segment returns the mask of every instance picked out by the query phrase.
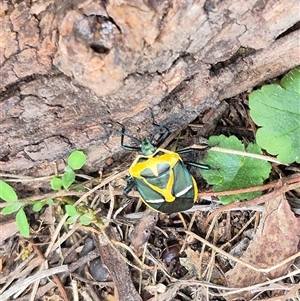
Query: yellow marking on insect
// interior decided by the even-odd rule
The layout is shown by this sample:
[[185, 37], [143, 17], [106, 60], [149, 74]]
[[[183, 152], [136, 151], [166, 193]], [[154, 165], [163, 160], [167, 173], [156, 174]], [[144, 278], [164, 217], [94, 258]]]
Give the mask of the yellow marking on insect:
[[[132, 177], [143, 180], [150, 188], [164, 196], [166, 202], [173, 202], [177, 197], [172, 194], [172, 190], [174, 183], [174, 177], [175, 179], [173, 168], [181, 159], [177, 153], [163, 149], [157, 149], [154, 153], [148, 156], [142, 155], [137, 156], [137, 157], [129, 168], [129, 172]], [[154, 185], [148, 182], [145, 177], [140, 174], [147, 169], [151, 170], [151, 171], [155, 177], [159, 177], [159, 173], [158, 168], [159, 165], [164, 166], [168, 166], [169, 172], [169, 178], [167, 184], [165, 188], [161, 188]], [[155, 157], [158, 153], [163, 153], [156, 157]], [[146, 159], [145, 161], [139, 162], [142, 159]]]

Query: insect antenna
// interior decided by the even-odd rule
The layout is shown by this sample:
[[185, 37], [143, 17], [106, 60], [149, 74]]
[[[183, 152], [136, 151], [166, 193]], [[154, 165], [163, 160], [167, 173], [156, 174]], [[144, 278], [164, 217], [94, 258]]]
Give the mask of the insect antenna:
[[[140, 144], [141, 146], [141, 140], [138, 139], [130, 135], [125, 132], [125, 127], [122, 123], [114, 121], [111, 121], [111, 125], [114, 124], [116, 124], [120, 126], [121, 128], [121, 130], [114, 129], [113, 127], [106, 124], [100, 124], [105, 128], [112, 130], [121, 135], [121, 145], [123, 149], [130, 151], [140, 151], [141, 149]], [[124, 137], [127, 137], [133, 140], [138, 143], [139, 146], [137, 147], [138, 146], [125, 145], [124, 142]]]

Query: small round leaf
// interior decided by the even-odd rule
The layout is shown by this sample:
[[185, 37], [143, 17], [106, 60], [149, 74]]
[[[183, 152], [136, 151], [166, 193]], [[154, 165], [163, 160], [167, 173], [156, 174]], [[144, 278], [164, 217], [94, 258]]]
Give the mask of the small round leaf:
[[79, 169], [85, 164], [86, 160], [86, 155], [81, 151], [76, 150], [71, 153], [68, 159], [68, 165], [75, 170]]
[[78, 214], [79, 215], [75, 215], [68, 218], [67, 221], [68, 224], [72, 224], [75, 223], [80, 215]]
[[84, 216], [80, 216], [80, 221], [83, 225], [88, 226], [90, 224], [91, 224], [92, 221], [90, 216], [82, 215]]
[[54, 203], [53, 199], [48, 199], [44, 202], [48, 205], [53, 205]]
[[65, 206], [66, 210], [66, 211], [69, 216], [73, 216], [78, 215], [78, 213], [76, 209], [73, 205], [67, 205]]
[[39, 212], [43, 207], [45, 204], [45, 203], [40, 201], [38, 202], [37, 202], [32, 206], [32, 210], [35, 212]]
[[56, 178], [52, 178], [51, 181], [51, 188], [54, 190], [59, 190], [62, 186], [62, 182], [61, 178], [55, 177]]

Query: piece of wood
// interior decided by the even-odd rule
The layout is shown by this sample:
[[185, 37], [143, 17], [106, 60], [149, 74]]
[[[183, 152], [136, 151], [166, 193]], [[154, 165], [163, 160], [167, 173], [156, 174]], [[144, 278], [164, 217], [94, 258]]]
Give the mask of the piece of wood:
[[130, 273], [129, 268], [125, 260], [121, 257], [120, 253], [112, 244], [108, 239], [115, 239], [115, 235], [112, 228], [109, 226], [103, 231], [107, 232], [99, 234], [98, 238], [99, 239], [95, 238], [95, 243], [101, 257], [103, 265], [107, 268], [111, 275], [115, 284], [115, 296], [116, 300], [123, 301], [142, 301], [142, 299], [135, 288], [132, 281]]
[[87, 172], [99, 170], [103, 164], [104, 159], [120, 150], [119, 138], [116, 134], [108, 139], [108, 132], [99, 124], [110, 119], [124, 122], [131, 129], [141, 129], [140, 136], [148, 135], [151, 130], [147, 125], [152, 111], [158, 123], [167, 124], [172, 131], [189, 122], [201, 113], [218, 105], [221, 100], [228, 98], [262, 83], [266, 80], [282, 74], [299, 64], [299, 2], [295, 0], [286, 2], [277, 0], [263, 1], [230, 0], [224, 1], [209, 0], [205, 1], [123, 1], [117, 0], [97, 2], [87, 0], [80, 3], [71, 1], [51, 0], [31, 3], [24, 1], [18, 3], [4, 2], [0, 4], [0, 61], [1, 65], [0, 84], [2, 91], [0, 95], [0, 136], [2, 144], [0, 150], [0, 170], [7, 173], [31, 174], [36, 176], [54, 174], [53, 162], [57, 161], [59, 170], [64, 167], [63, 161], [73, 149], [83, 149], [88, 155]]

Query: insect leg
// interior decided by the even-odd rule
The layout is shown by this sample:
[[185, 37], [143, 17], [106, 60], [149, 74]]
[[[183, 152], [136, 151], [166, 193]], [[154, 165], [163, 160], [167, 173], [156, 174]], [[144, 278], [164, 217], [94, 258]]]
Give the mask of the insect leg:
[[[123, 191], [123, 195], [127, 196], [128, 193], [132, 190], [135, 185], [135, 184], [131, 176], [128, 176], [126, 180], [128, 184], [127, 185], [125, 189]], [[113, 217], [114, 220], [116, 220], [118, 214], [126, 207], [131, 203], [132, 199], [128, 198], [129, 199], [126, 199], [123, 205], [117, 210], [116, 211]]]
[[150, 138], [151, 143], [152, 142], [155, 136], [163, 130], [164, 132], [160, 134], [160, 136], [157, 141], [156, 144], [156, 146], [159, 146], [169, 137], [170, 133], [169, 129], [167, 127], [160, 125], [156, 124], [153, 120], [152, 124], [158, 129], [154, 131]]
[[125, 189], [123, 190], [123, 194], [125, 195], [129, 195], [127, 194], [132, 190], [135, 185], [135, 182], [134, 182], [132, 177], [130, 176], [125, 180], [127, 181], [127, 185]]
[[207, 146], [203, 146], [203, 148], [202, 149], [198, 148], [193, 148], [193, 147], [181, 149], [180, 150], [176, 150], [176, 153], [181, 154], [189, 153], [195, 151], [206, 151], [210, 149], [212, 147]]
[[210, 165], [209, 167], [208, 165], [194, 162], [187, 161], [183, 161], [184, 163], [185, 164], [191, 166], [192, 166], [202, 169], [208, 170], [210, 169]]
[[124, 150], [131, 151], [140, 151], [141, 149], [140, 147], [125, 145], [124, 142], [124, 137], [126, 136], [130, 138], [135, 140], [140, 143], [141, 142], [137, 139], [125, 133], [125, 126], [119, 122], [115, 122], [121, 127], [121, 146]]

